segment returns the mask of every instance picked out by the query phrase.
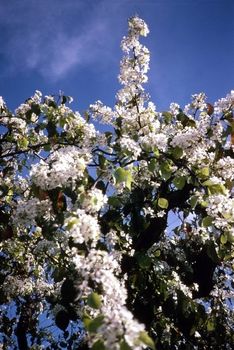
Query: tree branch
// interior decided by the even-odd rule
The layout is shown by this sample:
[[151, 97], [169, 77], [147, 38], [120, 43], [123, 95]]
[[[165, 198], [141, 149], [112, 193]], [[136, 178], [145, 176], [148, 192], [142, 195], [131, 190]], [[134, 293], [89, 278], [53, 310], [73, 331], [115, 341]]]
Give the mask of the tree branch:
[[15, 332], [17, 338], [18, 346], [19, 350], [27, 350], [29, 349], [27, 339], [27, 333], [29, 320], [28, 319], [27, 311], [23, 305], [20, 316]]
[[186, 201], [189, 199], [191, 190], [195, 187], [190, 184], [186, 184], [182, 190], [173, 191], [168, 193], [168, 183], [164, 182], [159, 190], [160, 196], [166, 198], [168, 201], [168, 207], [166, 210], [166, 214], [162, 217], [156, 217], [151, 219], [148, 227], [144, 231], [140, 233], [140, 235], [133, 244], [133, 248], [137, 250], [148, 250], [154, 243], [158, 242], [165, 230], [167, 226], [168, 213], [171, 210], [178, 207], [180, 208], [184, 208], [187, 206]]

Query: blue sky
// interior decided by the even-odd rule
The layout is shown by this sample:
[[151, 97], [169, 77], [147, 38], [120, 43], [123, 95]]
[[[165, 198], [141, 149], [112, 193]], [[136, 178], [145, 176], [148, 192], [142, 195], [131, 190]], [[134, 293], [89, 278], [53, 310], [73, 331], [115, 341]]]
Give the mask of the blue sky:
[[142, 41], [151, 51], [149, 82], [146, 87], [159, 110], [165, 110], [171, 102], [188, 103], [191, 94], [203, 91], [208, 95], [211, 103], [227, 94], [234, 86], [234, 0], [65, 0], [0, 0], [0, 93], [12, 110], [38, 89], [45, 94], [54, 94], [61, 90], [66, 94], [74, 97], [73, 108], [82, 112], [92, 103], [99, 99], [111, 106], [115, 103], [115, 94], [119, 87], [117, 79], [121, 54], [120, 46], [121, 37], [127, 33], [127, 17], [137, 14], [146, 21], [150, 29], [150, 35]]

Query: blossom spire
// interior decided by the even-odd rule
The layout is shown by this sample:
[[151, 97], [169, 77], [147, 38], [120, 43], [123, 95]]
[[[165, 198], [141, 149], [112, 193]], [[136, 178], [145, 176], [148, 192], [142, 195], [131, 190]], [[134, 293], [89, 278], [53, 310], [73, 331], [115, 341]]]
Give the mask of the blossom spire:
[[140, 43], [139, 38], [141, 36], [147, 36], [149, 32], [148, 27], [144, 21], [137, 16], [136, 16], [129, 19], [128, 25], [129, 25], [128, 35], [124, 37], [121, 43], [121, 48], [125, 54], [123, 58], [120, 63], [120, 67], [119, 82], [125, 87], [117, 94], [117, 101], [128, 103], [134, 95], [137, 95], [144, 90], [142, 86], [143, 83], [147, 82], [148, 78], [146, 75], [149, 69], [150, 54], [148, 49]]

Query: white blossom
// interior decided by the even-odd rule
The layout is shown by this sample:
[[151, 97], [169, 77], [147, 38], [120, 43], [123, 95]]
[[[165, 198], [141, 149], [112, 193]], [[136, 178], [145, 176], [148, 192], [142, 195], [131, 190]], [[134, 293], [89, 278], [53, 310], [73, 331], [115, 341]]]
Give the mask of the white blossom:
[[140, 137], [140, 140], [139, 140], [143, 147], [147, 149], [145, 150], [154, 150], [154, 147], [164, 152], [167, 150], [168, 137], [165, 134], [161, 133], [156, 134], [154, 133], [148, 133], [150, 134]]
[[67, 230], [69, 234], [69, 236], [73, 238], [74, 243], [78, 243], [81, 244], [85, 242], [85, 243], [92, 242], [93, 246], [96, 243], [100, 236], [100, 228], [98, 224], [97, 220], [94, 216], [87, 214], [86, 214], [84, 210], [78, 209], [77, 211], [72, 213], [65, 221], [65, 227]]
[[39, 187], [43, 189], [48, 190], [56, 188], [56, 187], [68, 185], [77, 179], [81, 179], [84, 175], [85, 170], [87, 165], [90, 160], [89, 154], [86, 154], [73, 146], [68, 146], [53, 152], [47, 159], [46, 161], [40, 161], [40, 163], [32, 166], [30, 174], [33, 183]]
[[105, 195], [103, 195], [102, 191], [96, 188], [92, 188], [92, 189], [82, 194], [80, 197], [82, 208], [84, 208], [86, 212], [93, 213], [98, 212], [107, 202], [107, 196]]
[[40, 201], [38, 198], [32, 198], [26, 201], [20, 201], [18, 202], [13, 214], [12, 219], [13, 222], [15, 226], [29, 226], [36, 225], [36, 223], [35, 219], [38, 217], [45, 217], [49, 215], [50, 215], [52, 209], [51, 207], [51, 203], [49, 199], [43, 200]]
[[98, 101], [94, 104], [91, 104], [89, 107], [91, 114], [94, 119], [98, 119], [101, 123], [106, 124], [112, 124], [113, 120], [114, 114], [111, 108], [103, 105], [104, 104], [100, 101]]
[[216, 102], [214, 104], [214, 113], [217, 114], [222, 114], [229, 110], [234, 108], [234, 90], [231, 90], [230, 93], [227, 94], [226, 97], [220, 99]]
[[123, 135], [119, 141], [120, 144], [123, 151], [128, 154], [129, 153], [131, 153], [134, 157], [135, 159], [140, 155], [142, 150], [141, 149], [138, 143], [128, 136], [127, 135]]
[[198, 94], [193, 94], [191, 98], [192, 100], [192, 102], [186, 106], [185, 105], [184, 112], [185, 113], [187, 114], [191, 112], [195, 113], [198, 110], [202, 111], [206, 109], [207, 107], [206, 101], [207, 97], [206, 97], [205, 93], [200, 93]]
[[225, 180], [232, 180], [234, 177], [234, 159], [229, 156], [227, 156], [227, 157], [219, 159], [217, 163], [215, 164], [215, 168], [218, 175], [220, 176]]
[[0, 108], [3, 109], [5, 108], [5, 102], [2, 96], [0, 96]]
[[98, 329], [98, 334], [89, 335], [89, 341], [91, 345], [98, 339], [101, 337], [107, 349], [120, 349], [120, 344], [119, 339], [124, 338], [130, 346], [140, 350], [143, 347], [139, 340], [140, 331], [144, 331], [144, 325], [141, 324], [134, 319], [132, 314], [125, 306], [127, 296], [127, 292], [122, 282], [118, 279], [116, 275], [120, 271], [120, 267], [118, 261], [113, 253], [109, 253], [95, 249], [91, 249], [87, 257], [83, 257], [75, 255], [73, 259], [77, 269], [84, 279], [80, 287], [84, 295], [88, 295], [92, 290], [88, 286], [87, 280], [91, 278], [95, 282], [101, 285], [103, 290], [102, 299], [102, 305], [100, 311], [104, 316], [103, 324]]
[[179, 112], [180, 107], [179, 104], [175, 103], [171, 103], [170, 106], [170, 113], [174, 116], [176, 116]]
[[220, 194], [216, 194], [214, 195], [210, 195], [208, 198], [208, 205], [206, 209], [206, 210], [208, 214], [209, 215], [214, 218], [214, 223], [218, 228], [227, 229], [231, 229], [234, 223], [234, 198], [231, 198], [226, 195]]

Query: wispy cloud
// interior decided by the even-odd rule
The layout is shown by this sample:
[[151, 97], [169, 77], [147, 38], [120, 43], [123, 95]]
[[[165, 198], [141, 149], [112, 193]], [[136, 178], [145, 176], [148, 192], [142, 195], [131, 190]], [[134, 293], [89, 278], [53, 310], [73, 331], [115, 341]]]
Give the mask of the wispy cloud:
[[0, 4], [0, 25], [1, 35], [0, 54], [5, 60], [5, 71], [20, 71], [33, 70], [37, 72], [48, 79], [55, 80], [62, 78], [75, 67], [96, 63], [100, 64], [103, 59], [103, 55], [108, 57], [112, 44], [111, 39], [113, 31], [113, 22], [109, 13], [116, 10], [113, 6], [108, 11], [104, 5], [105, 1], [95, 1], [69, 0], [65, 2], [53, 0], [49, 1], [44, 0], [38, 1], [23, 0], [15, 3]]

